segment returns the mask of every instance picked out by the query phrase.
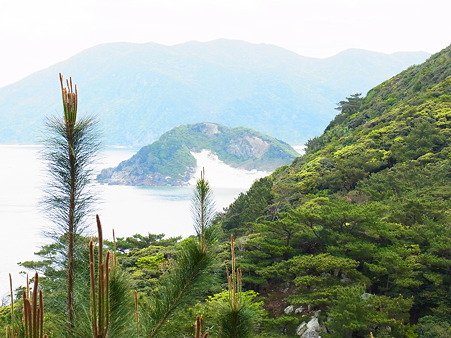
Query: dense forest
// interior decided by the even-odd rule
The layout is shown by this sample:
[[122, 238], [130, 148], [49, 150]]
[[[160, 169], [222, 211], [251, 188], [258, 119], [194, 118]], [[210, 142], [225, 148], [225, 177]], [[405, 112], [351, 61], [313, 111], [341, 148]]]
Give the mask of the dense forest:
[[422, 337], [447, 337], [451, 331], [451, 303], [450, 282], [451, 234], [449, 220], [450, 172], [451, 64], [451, 46], [421, 65], [412, 67], [373, 89], [363, 98], [356, 94], [339, 103], [339, 113], [321, 136], [310, 140], [305, 155], [296, 159], [292, 165], [279, 168], [274, 174], [255, 183], [248, 193], [240, 196], [221, 218], [223, 230], [238, 235], [240, 265], [244, 271], [244, 286], [264, 294], [265, 305], [279, 322], [292, 320], [293, 315], [282, 312], [289, 304], [302, 309], [301, 314], [312, 315], [315, 310], [326, 331], [321, 335], [325, 337], [368, 336], [371, 330], [375, 336], [411, 337], [414, 331]]
[[[20, 263], [25, 267], [38, 272], [43, 302], [34, 292], [18, 290], [14, 305], [1, 308], [0, 317], [9, 337], [43, 337], [44, 332], [54, 337], [106, 337], [287, 337], [448, 337], [451, 330], [451, 272], [450, 189], [451, 45], [420, 65], [412, 67], [369, 91], [367, 95], [353, 94], [337, 104], [338, 114], [321, 136], [311, 139], [303, 156], [296, 158], [292, 164], [278, 168], [274, 173], [255, 182], [248, 192], [242, 194], [223, 212], [213, 218], [208, 175], [198, 181], [193, 202], [194, 225], [198, 235], [192, 238], [166, 238], [161, 234], [137, 235], [112, 242], [102, 241], [100, 220], [98, 238], [76, 237], [75, 304], [77, 324], [71, 327], [64, 318], [66, 293], [65, 257], [61, 255], [65, 239], [43, 247], [39, 254], [44, 260]], [[30, 327], [37, 335], [26, 335]]]

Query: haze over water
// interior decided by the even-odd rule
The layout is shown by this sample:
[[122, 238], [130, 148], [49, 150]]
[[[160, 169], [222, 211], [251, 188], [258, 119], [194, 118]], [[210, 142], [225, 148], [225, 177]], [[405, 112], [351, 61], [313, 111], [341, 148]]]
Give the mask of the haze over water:
[[[54, 225], [39, 211], [39, 204], [43, 196], [42, 190], [45, 180], [45, 167], [39, 155], [40, 146], [32, 146], [0, 145], [0, 156], [3, 160], [0, 170], [0, 255], [2, 259], [0, 265], [0, 301], [8, 295], [9, 286], [8, 273], [12, 274], [14, 288], [25, 284], [25, 275], [18, 273], [23, 269], [16, 263], [36, 259], [34, 254], [41, 246], [49, 241], [43, 235], [43, 231]], [[166, 237], [179, 236], [186, 237], [195, 233], [192, 224], [191, 201], [193, 194], [193, 187], [146, 187], [112, 186], [95, 184], [93, 188], [98, 193], [99, 201], [94, 207], [94, 212], [100, 215], [106, 238], [112, 239], [112, 229], [114, 229], [116, 237], [126, 237], [139, 233], [145, 235], [149, 233], [159, 234], [164, 233]], [[254, 180], [267, 174], [262, 172], [246, 172], [233, 169], [221, 162], [207, 151], [192, 155], [197, 158], [199, 166], [195, 177], [200, 178], [200, 168], [205, 167], [207, 179], [212, 187], [217, 212], [228, 206], [242, 192], [246, 191]], [[123, 160], [130, 158], [136, 152], [126, 149], [111, 149], [102, 152], [96, 170], [117, 165]], [[93, 213], [89, 221], [91, 231], [95, 235], [95, 218]]]

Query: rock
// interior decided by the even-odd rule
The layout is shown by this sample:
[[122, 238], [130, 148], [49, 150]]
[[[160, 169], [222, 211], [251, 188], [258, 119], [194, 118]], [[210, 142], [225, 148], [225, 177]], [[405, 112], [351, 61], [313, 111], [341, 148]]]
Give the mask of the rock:
[[287, 314], [293, 313], [294, 309], [294, 306], [293, 305], [289, 305], [291, 306], [287, 306], [284, 310], [284, 313]]
[[305, 308], [302, 306], [299, 307], [295, 309], [295, 314], [299, 314], [302, 313]]
[[360, 299], [366, 300], [370, 298], [371, 294], [369, 293], [363, 293], [360, 297], [362, 298]]
[[296, 331], [296, 335], [302, 336], [302, 334], [304, 334], [307, 329], [307, 322], [303, 322], [297, 327]]
[[341, 276], [340, 282], [342, 283], [346, 283], [346, 284], [351, 282], [352, 280], [345, 275], [343, 273]]
[[296, 334], [300, 336], [302, 338], [321, 338], [320, 332], [324, 331], [322, 327], [319, 323], [319, 322], [318, 318], [314, 317], [308, 322], [308, 323], [304, 322], [299, 325], [296, 331]]

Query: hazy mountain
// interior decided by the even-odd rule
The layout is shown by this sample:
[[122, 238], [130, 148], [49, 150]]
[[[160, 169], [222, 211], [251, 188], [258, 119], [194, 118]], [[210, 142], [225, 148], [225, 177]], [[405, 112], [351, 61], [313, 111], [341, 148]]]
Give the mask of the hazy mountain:
[[394, 53], [390, 55], [360, 50], [348, 50], [327, 59], [307, 58], [276, 46], [229, 40], [218, 40], [204, 43], [191, 42], [173, 46], [165, 46], [152, 43], [143, 44], [115, 43], [100, 45], [86, 50], [65, 61], [33, 74], [20, 81], [0, 89], [0, 143], [37, 143], [39, 139], [45, 116], [61, 113], [61, 106], [58, 73], [72, 77], [79, 90], [79, 110], [81, 114], [93, 114], [98, 117], [106, 145], [145, 145], [155, 140], [166, 131], [178, 125], [203, 121], [211, 121], [231, 126], [244, 126], [256, 129], [293, 144], [300, 144], [321, 133], [335, 114], [334, 108], [337, 102], [356, 92], [364, 93], [376, 84], [413, 64], [423, 62], [429, 54], [421, 52]]
[[206, 149], [216, 155], [220, 161], [235, 168], [264, 171], [271, 171], [283, 165], [291, 163], [298, 153], [286, 143], [248, 128], [231, 128], [213, 123], [200, 123], [196, 124], [179, 126], [165, 133], [155, 142], [142, 148], [128, 160], [122, 162], [115, 168], [104, 169], [98, 177], [99, 181], [112, 184], [159, 186], [166, 185], [186, 185], [192, 179], [198, 164], [192, 153], [198, 153]]

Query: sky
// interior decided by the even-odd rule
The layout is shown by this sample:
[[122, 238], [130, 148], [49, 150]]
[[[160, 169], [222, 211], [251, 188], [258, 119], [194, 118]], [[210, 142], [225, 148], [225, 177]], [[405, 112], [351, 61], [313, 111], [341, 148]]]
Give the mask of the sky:
[[275, 45], [292, 51], [301, 55], [322, 58], [331, 56], [349, 48], [357, 48], [386, 53], [401, 51], [424, 51], [432, 53], [440, 51], [451, 43], [451, 1], [446, 0], [219, 0], [11, 0], [0, 0], [0, 87], [13, 83], [35, 72], [67, 59], [81, 51], [99, 44], [113, 42], [127, 42], [140, 43], [153, 42], [165, 45], [173, 45], [189, 41], [209, 41], [222, 38]]

